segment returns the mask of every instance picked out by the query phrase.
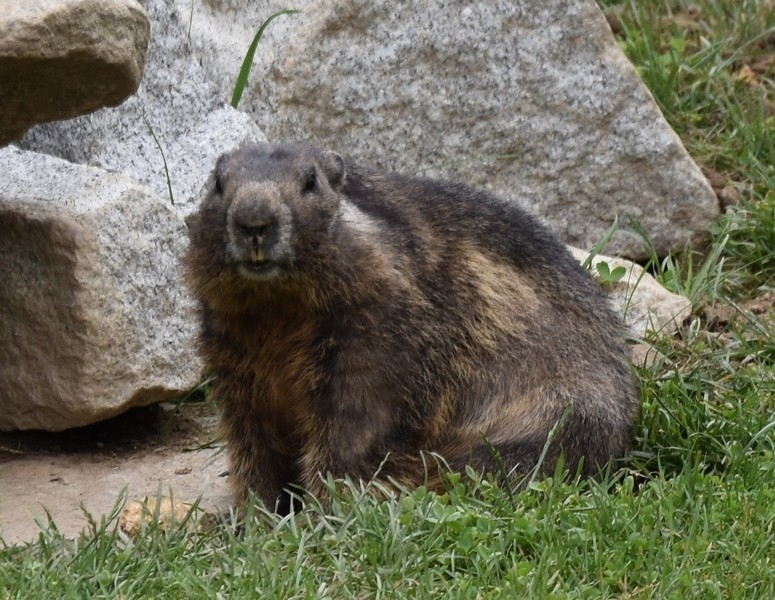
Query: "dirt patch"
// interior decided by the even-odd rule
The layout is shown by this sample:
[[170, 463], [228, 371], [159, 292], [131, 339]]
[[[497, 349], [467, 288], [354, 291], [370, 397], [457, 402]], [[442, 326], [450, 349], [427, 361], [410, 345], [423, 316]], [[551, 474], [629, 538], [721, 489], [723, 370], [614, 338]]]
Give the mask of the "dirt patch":
[[59, 530], [68, 537], [75, 537], [86, 525], [85, 509], [98, 521], [112, 510], [124, 487], [129, 500], [156, 496], [159, 490], [187, 502], [199, 500], [205, 510], [226, 511], [232, 502], [226, 475], [227, 463], [225, 453], [216, 438], [216, 410], [211, 404], [201, 403], [176, 409], [167, 405], [135, 410], [100, 424], [59, 433], [28, 432], [0, 433], [0, 538], [10, 544], [35, 540], [40, 529], [36, 521], [47, 523], [47, 510]]
[[737, 326], [745, 322], [751, 317], [760, 320], [766, 324], [775, 319], [775, 292], [769, 291], [752, 299], [742, 301], [737, 305], [721, 303], [703, 308], [703, 316], [710, 330], [723, 330], [730, 325]]

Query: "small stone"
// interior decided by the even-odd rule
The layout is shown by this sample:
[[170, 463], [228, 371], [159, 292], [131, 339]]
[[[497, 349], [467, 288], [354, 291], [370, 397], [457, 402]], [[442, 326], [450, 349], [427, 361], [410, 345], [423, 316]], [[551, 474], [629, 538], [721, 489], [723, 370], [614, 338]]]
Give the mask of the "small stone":
[[723, 208], [740, 204], [741, 200], [740, 194], [735, 187], [730, 184], [724, 187], [716, 192], [721, 206]]
[[119, 529], [130, 537], [136, 537], [148, 526], [155, 521], [161, 531], [168, 532], [178, 525], [182, 524], [193, 505], [170, 497], [165, 496], [160, 499], [146, 497], [142, 502], [134, 500], [127, 503], [119, 518]]
[[[627, 260], [598, 254], [592, 260], [592, 273], [596, 272], [595, 266], [599, 263], [607, 262], [611, 271], [620, 266], [625, 268], [625, 275], [618, 282], [606, 287], [612, 307], [621, 318], [630, 337], [641, 342], [646, 339], [648, 331], [663, 335], [671, 335], [685, 319], [689, 317], [692, 309], [691, 302], [683, 296], [668, 291], [652, 276], [637, 264]], [[582, 264], [589, 255], [586, 251], [571, 247], [570, 251]]]

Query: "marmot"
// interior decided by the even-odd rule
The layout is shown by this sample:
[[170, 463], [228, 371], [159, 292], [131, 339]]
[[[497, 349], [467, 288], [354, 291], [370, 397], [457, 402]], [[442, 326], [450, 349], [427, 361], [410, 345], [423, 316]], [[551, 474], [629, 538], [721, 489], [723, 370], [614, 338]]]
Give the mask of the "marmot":
[[325, 475], [437, 487], [443, 479], [432, 453], [442, 457], [449, 467], [528, 474], [540, 461], [542, 472], [552, 472], [561, 454], [570, 471], [589, 475], [626, 451], [639, 396], [618, 322], [600, 288], [548, 229], [515, 204], [464, 185], [403, 176], [359, 167], [334, 153], [297, 143], [249, 145], [219, 158], [200, 208], [189, 220], [190, 248], [186, 257], [187, 280], [200, 305], [200, 351], [218, 375], [212, 391], [220, 405], [231, 461], [230, 475], [239, 504], [245, 504], [251, 490], [270, 508], [289, 510], [287, 487], [295, 485], [323, 497]]

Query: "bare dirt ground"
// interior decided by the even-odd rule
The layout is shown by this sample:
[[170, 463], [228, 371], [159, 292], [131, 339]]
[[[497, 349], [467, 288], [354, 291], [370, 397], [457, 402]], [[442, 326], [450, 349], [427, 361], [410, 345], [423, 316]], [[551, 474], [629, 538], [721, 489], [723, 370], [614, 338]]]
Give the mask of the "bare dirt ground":
[[227, 511], [232, 503], [226, 475], [227, 461], [215, 434], [216, 413], [212, 404], [184, 405], [179, 412], [166, 407], [138, 409], [106, 422], [61, 433], [22, 432], [16, 433], [0, 433], [0, 539], [9, 545], [36, 540], [40, 530], [36, 520], [46, 524], [48, 511], [59, 530], [68, 537], [75, 537], [87, 525], [84, 509], [99, 523], [101, 517], [110, 513], [125, 487], [128, 501], [156, 497], [160, 488], [165, 496], [171, 492], [176, 501], [193, 502], [198, 499], [205, 510], [216, 512]]

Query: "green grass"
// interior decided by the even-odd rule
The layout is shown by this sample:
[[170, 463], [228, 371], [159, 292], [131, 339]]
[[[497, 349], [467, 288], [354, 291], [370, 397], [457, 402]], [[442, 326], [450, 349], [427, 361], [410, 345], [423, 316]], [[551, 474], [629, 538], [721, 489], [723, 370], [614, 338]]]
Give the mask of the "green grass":
[[183, 527], [168, 533], [150, 527], [135, 541], [120, 536], [110, 521], [73, 543], [50, 531], [29, 547], [6, 549], [1, 573], [9, 597], [113, 598], [146, 597], [184, 598], [199, 597], [328, 598], [414, 597], [445, 598], [556, 597], [771, 597], [773, 586], [773, 458], [767, 463], [744, 465], [721, 474], [703, 469], [695, 462], [687, 462], [680, 471], [644, 479], [622, 471], [603, 482], [580, 485], [545, 479], [512, 498], [500, 487], [464, 474], [443, 496], [418, 489], [386, 502], [364, 494], [355, 486], [324, 515], [314, 504], [293, 518], [282, 519], [263, 513], [246, 518], [244, 531], [220, 523], [201, 532]]
[[270, 16], [262, 23], [254, 37], [247, 51], [236, 80], [231, 100], [231, 106], [237, 108], [248, 82], [248, 80], [257, 48], [264, 33], [269, 24], [276, 18], [282, 15], [292, 15], [297, 14], [302, 11], [292, 9], [286, 9], [274, 13]]
[[467, 473], [453, 476], [447, 494], [437, 495], [420, 488], [383, 501], [347, 483], [326, 515], [313, 503], [292, 518], [279, 519], [258, 509], [246, 519], [242, 530], [220, 523], [164, 531], [151, 527], [134, 540], [118, 534], [115, 517], [93, 524], [91, 532], [74, 541], [63, 539], [52, 524], [29, 546], [0, 548], [0, 598], [254, 597], [261, 598], [577, 598], [771, 598], [775, 596], [775, 326], [771, 311], [775, 265], [775, 194], [773, 190], [773, 65], [758, 74], [756, 87], [738, 77], [744, 65], [753, 65], [775, 47], [772, 3], [742, 0], [697, 0], [693, 2], [600, 2], [617, 11], [623, 26], [618, 39], [697, 162], [721, 174], [742, 198], [714, 224], [711, 248], [688, 249], [670, 257], [652, 257], [651, 269], [668, 287], [685, 293], [693, 299], [693, 315], [676, 336], [651, 340], [659, 352], [652, 365], [640, 367], [642, 407], [632, 453], [598, 482], [579, 483], [558, 477], [536, 482], [517, 494]]
[[775, 141], [772, 131], [775, 124], [772, 90], [773, 66], [758, 76], [758, 87], [753, 87], [740, 76], [744, 66], [758, 68], [757, 64], [775, 51], [775, 8], [771, 0], [646, 1], [628, 0], [624, 2], [601, 1], [600, 5], [622, 15], [622, 46], [653, 94], [669, 123], [679, 133], [692, 156], [702, 164], [732, 176], [741, 187], [759, 197], [772, 190], [775, 177]]

